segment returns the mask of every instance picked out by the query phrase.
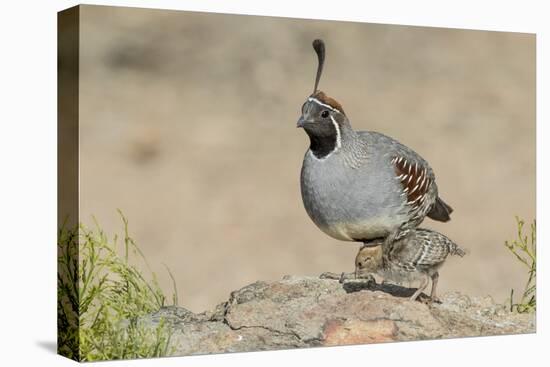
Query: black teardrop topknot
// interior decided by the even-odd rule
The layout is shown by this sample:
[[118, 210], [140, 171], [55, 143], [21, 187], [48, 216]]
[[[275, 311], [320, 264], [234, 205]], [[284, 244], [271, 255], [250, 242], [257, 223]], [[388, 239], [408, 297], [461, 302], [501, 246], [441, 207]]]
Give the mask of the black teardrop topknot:
[[319, 82], [322, 72], [324, 64], [325, 56], [325, 45], [323, 40], [319, 39], [315, 39], [312, 44], [315, 51], [318, 57], [318, 65], [315, 83], [313, 93], [317, 92]]

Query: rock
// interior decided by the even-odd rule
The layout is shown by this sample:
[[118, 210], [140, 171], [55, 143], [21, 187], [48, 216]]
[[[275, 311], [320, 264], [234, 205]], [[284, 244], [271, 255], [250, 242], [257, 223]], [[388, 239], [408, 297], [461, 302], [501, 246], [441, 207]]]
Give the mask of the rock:
[[360, 344], [393, 341], [396, 335], [398, 329], [396, 323], [391, 320], [374, 320], [364, 321], [356, 319], [340, 320], [335, 320], [331, 319], [325, 325], [323, 329], [323, 345], [332, 346], [351, 344]]
[[312, 277], [286, 276], [280, 281], [267, 282], [259, 281], [231, 293], [228, 301], [220, 304], [212, 311], [195, 314], [181, 307], [169, 307], [142, 318], [140, 322], [154, 326], [163, 318], [167, 320], [172, 332], [173, 355], [183, 355], [280, 349], [430, 339], [535, 332], [535, 315], [511, 313], [502, 305], [496, 304], [490, 297], [474, 298], [458, 293], [452, 293], [442, 296], [440, 304], [427, 304], [407, 299], [415, 291], [392, 284], [378, 284], [372, 279], [355, 279], [339, 274], [325, 273], [322, 278]]

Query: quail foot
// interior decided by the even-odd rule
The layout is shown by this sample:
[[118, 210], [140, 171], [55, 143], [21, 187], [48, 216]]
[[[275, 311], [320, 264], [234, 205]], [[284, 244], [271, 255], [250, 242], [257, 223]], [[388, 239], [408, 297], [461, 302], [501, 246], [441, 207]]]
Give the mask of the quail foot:
[[419, 228], [410, 231], [400, 239], [387, 246], [381, 246], [382, 241], [373, 246], [361, 246], [355, 260], [355, 274], [357, 279], [373, 274], [377, 274], [388, 280], [400, 283], [404, 281], [420, 281], [420, 285], [410, 299], [415, 300], [427, 287], [431, 277], [432, 283], [430, 301], [437, 301], [436, 290], [439, 274], [438, 270], [444, 263], [448, 255], [464, 256], [465, 252], [447, 237], [435, 231]]
[[304, 158], [301, 173], [301, 192], [304, 206], [310, 218], [326, 234], [338, 240], [368, 243], [381, 238], [390, 243], [421, 223], [426, 216], [438, 221], [447, 222], [453, 209], [439, 198], [434, 174], [429, 164], [417, 153], [395, 140], [378, 132], [354, 130], [341, 104], [317, 89], [324, 63], [325, 47], [323, 40], [314, 40], [313, 46], [318, 56], [318, 66], [314, 89], [303, 105], [297, 126], [304, 129], [311, 142]]

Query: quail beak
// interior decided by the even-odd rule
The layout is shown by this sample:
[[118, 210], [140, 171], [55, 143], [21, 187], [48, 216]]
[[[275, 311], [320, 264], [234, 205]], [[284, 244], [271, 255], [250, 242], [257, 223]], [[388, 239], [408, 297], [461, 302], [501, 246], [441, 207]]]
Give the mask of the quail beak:
[[297, 122], [297, 123], [296, 127], [299, 128], [303, 128], [307, 121], [302, 117], [304, 116], [301, 116]]

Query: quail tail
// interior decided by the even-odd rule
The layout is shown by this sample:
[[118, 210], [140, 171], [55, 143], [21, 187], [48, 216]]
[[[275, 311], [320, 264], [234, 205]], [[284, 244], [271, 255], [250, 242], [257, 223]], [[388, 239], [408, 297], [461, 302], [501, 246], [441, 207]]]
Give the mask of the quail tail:
[[436, 201], [427, 216], [434, 220], [443, 222], [447, 222], [451, 219], [450, 215], [454, 210], [440, 198], [438, 197]]
[[456, 255], [462, 257], [466, 255], [466, 251], [459, 247], [455, 244], [454, 247], [451, 247], [450, 252], [451, 255]]

